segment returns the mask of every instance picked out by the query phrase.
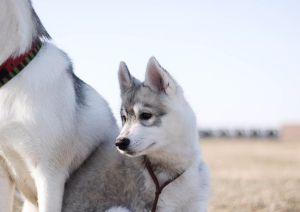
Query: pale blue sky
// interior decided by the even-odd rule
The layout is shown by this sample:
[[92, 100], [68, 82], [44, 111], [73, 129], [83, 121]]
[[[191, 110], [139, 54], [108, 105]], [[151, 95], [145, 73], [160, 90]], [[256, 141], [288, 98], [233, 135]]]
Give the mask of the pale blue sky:
[[156, 0], [148, 1], [56, 0], [39, 1], [33, 0], [34, 6], [44, 25], [57, 45], [67, 52], [73, 60], [76, 74], [96, 89], [109, 103], [118, 120], [120, 102], [117, 72], [120, 61], [125, 61], [133, 75], [143, 80], [146, 66], [149, 58], [154, 55], [163, 67], [167, 69], [182, 86], [188, 100], [196, 112], [199, 126], [215, 128], [256, 127], [279, 127], [283, 124], [300, 122], [300, 1], [285, 0], [253, 1], [247, 0], [235, 1], [231, 0], [223, 1], [161, 1]]

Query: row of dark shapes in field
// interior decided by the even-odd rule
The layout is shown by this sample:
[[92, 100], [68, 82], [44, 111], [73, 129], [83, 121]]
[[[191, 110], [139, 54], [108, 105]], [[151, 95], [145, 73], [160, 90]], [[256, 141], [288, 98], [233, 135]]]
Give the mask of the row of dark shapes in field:
[[222, 129], [216, 130], [200, 129], [199, 132], [199, 136], [203, 138], [204, 137], [219, 137], [238, 138], [278, 138], [279, 136], [279, 131], [274, 129], [264, 130], [255, 129], [245, 130], [230, 130]]

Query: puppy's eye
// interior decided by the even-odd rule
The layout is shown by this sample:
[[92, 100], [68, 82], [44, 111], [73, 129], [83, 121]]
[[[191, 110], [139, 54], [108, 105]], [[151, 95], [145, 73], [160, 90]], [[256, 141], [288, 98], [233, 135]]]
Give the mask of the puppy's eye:
[[151, 118], [152, 116], [152, 114], [148, 113], [143, 113], [141, 114], [140, 115], [140, 119], [145, 120], [147, 120]]
[[122, 115], [121, 118], [123, 122], [126, 122], [126, 116], [124, 115]]

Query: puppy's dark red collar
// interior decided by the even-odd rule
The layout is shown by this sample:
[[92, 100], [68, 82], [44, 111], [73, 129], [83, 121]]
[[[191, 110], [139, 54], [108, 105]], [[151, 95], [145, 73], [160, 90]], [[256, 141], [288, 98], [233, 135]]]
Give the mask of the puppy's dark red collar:
[[6, 60], [0, 67], [0, 88], [15, 76], [27, 66], [33, 59], [37, 54], [42, 46], [42, 42], [39, 40], [33, 44], [30, 50], [16, 58], [11, 57]]

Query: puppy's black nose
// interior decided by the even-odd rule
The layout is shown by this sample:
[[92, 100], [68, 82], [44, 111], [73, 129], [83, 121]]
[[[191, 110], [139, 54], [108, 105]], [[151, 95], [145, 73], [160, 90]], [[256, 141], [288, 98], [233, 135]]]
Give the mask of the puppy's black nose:
[[127, 149], [130, 143], [130, 139], [126, 138], [122, 138], [122, 139], [116, 141], [115, 145], [121, 150], [123, 150], [123, 151]]

